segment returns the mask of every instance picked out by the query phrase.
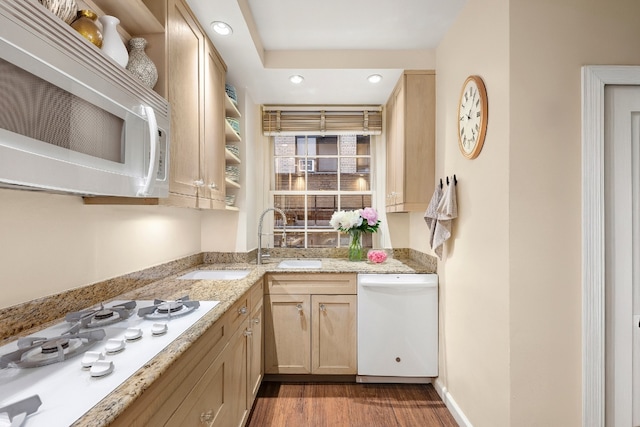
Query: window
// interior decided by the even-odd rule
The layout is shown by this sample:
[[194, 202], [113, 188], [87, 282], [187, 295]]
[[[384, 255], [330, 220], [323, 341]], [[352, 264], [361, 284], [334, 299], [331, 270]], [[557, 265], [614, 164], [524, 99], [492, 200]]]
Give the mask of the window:
[[[342, 135], [338, 136], [273, 136], [273, 162], [274, 170], [272, 190], [273, 206], [283, 210], [287, 218], [287, 246], [302, 248], [344, 247], [349, 245], [349, 237], [334, 230], [329, 223], [332, 214], [337, 210], [352, 210], [372, 206], [371, 175], [371, 149], [370, 136]], [[276, 221], [274, 225], [275, 230], [274, 245], [281, 246], [282, 221]], [[366, 233], [363, 237], [363, 246], [371, 247], [371, 235]]]

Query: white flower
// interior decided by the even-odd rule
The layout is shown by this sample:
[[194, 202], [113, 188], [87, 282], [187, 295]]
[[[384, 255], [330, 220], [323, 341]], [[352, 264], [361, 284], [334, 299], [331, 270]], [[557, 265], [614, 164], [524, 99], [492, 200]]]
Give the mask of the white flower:
[[337, 230], [348, 231], [349, 229], [358, 227], [362, 225], [363, 219], [360, 215], [360, 211], [356, 210], [350, 211], [336, 211], [332, 216], [330, 223], [333, 228]]

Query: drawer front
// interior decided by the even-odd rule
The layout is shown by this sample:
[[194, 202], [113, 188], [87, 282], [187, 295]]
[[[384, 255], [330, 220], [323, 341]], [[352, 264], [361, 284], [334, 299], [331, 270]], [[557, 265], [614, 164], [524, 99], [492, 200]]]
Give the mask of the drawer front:
[[299, 274], [301, 273], [287, 274], [269, 274], [267, 277], [267, 294], [356, 294], [357, 285], [356, 278], [356, 274], [350, 273], [315, 273]]
[[250, 312], [250, 292], [252, 291], [247, 291], [244, 295], [229, 308], [225, 315], [227, 321], [229, 325], [229, 330], [232, 335], [236, 330], [239, 327], [248, 320]]
[[255, 308], [255, 307], [262, 303], [262, 301], [264, 294], [264, 281], [262, 278], [260, 281], [256, 282], [253, 286], [250, 291], [250, 306], [252, 312]]

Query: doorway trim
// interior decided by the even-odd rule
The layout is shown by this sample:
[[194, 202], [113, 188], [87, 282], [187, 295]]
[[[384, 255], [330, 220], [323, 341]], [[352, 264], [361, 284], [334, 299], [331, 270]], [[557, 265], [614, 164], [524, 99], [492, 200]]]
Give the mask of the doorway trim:
[[604, 90], [606, 85], [640, 85], [640, 66], [583, 66], [582, 72], [582, 272], [582, 427], [605, 427], [605, 232], [604, 211], [605, 207], [604, 188], [605, 181], [604, 162]]

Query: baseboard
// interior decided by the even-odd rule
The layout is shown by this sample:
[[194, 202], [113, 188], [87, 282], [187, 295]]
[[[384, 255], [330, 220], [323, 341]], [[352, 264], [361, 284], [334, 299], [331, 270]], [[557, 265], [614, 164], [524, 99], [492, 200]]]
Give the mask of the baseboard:
[[435, 379], [434, 386], [437, 392], [456, 421], [460, 427], [473, 427], [471, 423], [464, 414], [451, 395], [448, 391], [446, 387], [444, 387], [439, 379]]
[[356, 383], [356, 375], [324, 375], [302, 374], [265, 374], [262, 381], [269, 382], [294, 382], [313, 383], [311, 382], [328, 383], [334, 382], [343, 383]]

